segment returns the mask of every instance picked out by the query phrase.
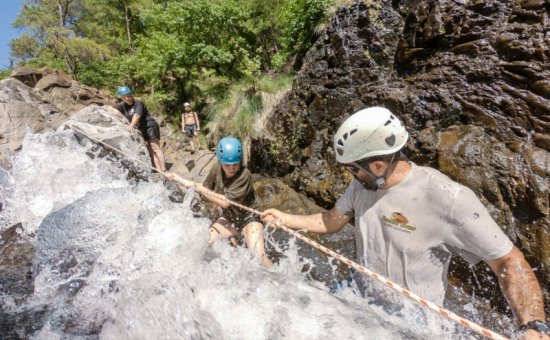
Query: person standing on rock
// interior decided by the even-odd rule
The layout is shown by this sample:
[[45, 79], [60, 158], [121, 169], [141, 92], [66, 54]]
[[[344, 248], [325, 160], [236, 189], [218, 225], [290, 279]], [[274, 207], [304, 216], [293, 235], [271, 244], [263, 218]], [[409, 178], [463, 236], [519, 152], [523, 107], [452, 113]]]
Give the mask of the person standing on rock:
[[138, 129], [141, 133], [147, 144], [148, 150], [153, 162], [155, 168], [164, 173], [166, 170], [165, 159], [164, 154], [160, 146], [160, 129], [158, 124], [148, 111], [145, 105], [142, 101], [134, 99], [133, 91], [127, 86], [118, 87], [117, 94], [122, 100], [122, 102], [113, 107], [117, 113], [122, 115], [128, 119], [131, 129]]
[[[342, 229], [351, 219], [355, 218], [357, 255], [360, 263], [420, 296], [440, 305], [443, 303], [447, 284], [447, 272], [452, 254], [459, 254], [471, 264], [484, 260], [496, 275], [501, 289], [515, 315], [521, 339], [549, 339], [541, 290], [533, 271], [520, 250], [516, 248], [492, 218], [472, 190], [450, 179], [439, 171], [412, 163], [401, 152], [408, 139], [408, 133], [398, 118], [385, 108], [371, 107], [353, 114], [341, 125], [334, 137], [334, 149], [337, 161], [347, 167], [354, 179], [336, 205], [330, 211], [311, 215], [291, 215], [275, 209], [269, 209], [260, 214], [263, 221], [316, 233], [335, 233]], [[362, 293], [392, 304], [397, 302], [392, 291], [377, 281], [367, 281], [356, 275], [358, 285]]]
[[[225, 137], [220, 140], [216, 149], [218, 163], [212, 167], [202, 186], [219, 194], [224, 195], [227, 199], [248, 207], [255, 208], [256, 204], [254, 185], [250, 171], [242, 165], [242, 146], [239, 140], [233, 137]], [[237, 207], [224, 200], [204, 195], [207, 199], [223, 209], [221, 215], [209, 229], [209, 235], [208, 246], [212, 245], [220, 235], [231, 240], [232, 244], [237, 245], [237, 239], [242, 232], [248, 249], [257, 252], [265, 266], [270, 267], [272, 263], [265, 253], [263, 226], [257, 215]]]
[[191, 153], [195, 153], [196, 149], [200, 149], [200, 143], [198, 139], [198, 133], [200, 130], [200, 124], [198, 116], [196, 112], [191, 110], [191, 106], [187, 101], [184, 105], [184, 111], [182, 114], [182, 130], [186, 135], [190, 145], [191, 149]]

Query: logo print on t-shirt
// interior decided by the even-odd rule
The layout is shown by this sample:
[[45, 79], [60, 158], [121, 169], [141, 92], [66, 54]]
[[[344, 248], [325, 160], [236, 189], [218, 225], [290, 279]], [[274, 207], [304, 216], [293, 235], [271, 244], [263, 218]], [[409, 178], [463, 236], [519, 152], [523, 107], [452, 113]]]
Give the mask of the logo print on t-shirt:
[[408, 223], [408, 219], [402, 214], [398, 212], [393, 212], [391, 215], [393, 219], [401, 223]]
[[412, 226], [408, 224], [408, 220], [402, 213], [396, 212], [392, 212], [391, 214], [391, 218], [386, 217], [388, 216], [383, 215], [382, 217], [383, 225], [390, 228], [401, 231], [403, 232], [410, 233], [416, 230], [416, 227]]

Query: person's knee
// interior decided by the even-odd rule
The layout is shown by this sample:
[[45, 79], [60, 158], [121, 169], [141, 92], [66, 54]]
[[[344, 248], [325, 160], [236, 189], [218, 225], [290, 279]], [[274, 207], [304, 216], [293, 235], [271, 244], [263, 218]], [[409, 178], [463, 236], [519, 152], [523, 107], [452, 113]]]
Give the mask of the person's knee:
[[252, 223], [248, 223], [244, 228], [245, 232], [250, 233], [256, 233], [260, 232], [260, 234], [263, 230], [263, 226], [261, 223], [257, 222], [250, 222]]
[[163, 154], [162, 150], [158, 144], [152, 144], [151, 147], [152, 151], [157, 155], [163, 155]]

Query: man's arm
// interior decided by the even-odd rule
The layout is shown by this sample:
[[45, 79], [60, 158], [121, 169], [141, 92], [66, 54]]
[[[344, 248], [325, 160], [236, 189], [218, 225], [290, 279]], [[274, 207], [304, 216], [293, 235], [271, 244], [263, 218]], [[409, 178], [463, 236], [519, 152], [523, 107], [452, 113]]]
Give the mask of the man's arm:
[[196, 112], [194, 112], [194, 116], [197, 128], [197, 131], [201, 130], [200, 129], [200, 124], [198, 116]]
[[129, 126], [132, 130], [133, 129], [140, 124], [139, 123], [141, 116], [140, 114], [135, 114], [132, 116], [132, 120]]
[[[533, 320], [545, 320], [545, 316], [542, 292], [532, 269], [525, 259], [523, 254], [518, 248], [514, 247], [509, 253], [499, 258], [492, 260], [486, 260], [489, 266], [497, 276], [501, 290], [506, 298], [516, 318], [518, 325], [521, 325]], [[539, 334], [531, 330], [527, 332], [530, 335]]]
[[133, 107], [134, 109], [134, 113], [131, 120], [129, 127], [132, 129], [136, 128], [136, 126], [139, 126], [139, 123], [146, 110], [144, 105], [143, 102], [136, 100]]
[[185, 113], [183, 113], [181, 114], [182, 124], [182, 131], [185, 131], [185, 125], [186, 127], [185, 120]]
[[351, 220], [351, 218], [343, 214], [336, 208], [333, 208], [326, 212], [310, 215], [295, 215], [284, 213], [276, 209], [269, 209], [261, 213], [261, 219], [265, 222], [274, 222], [288, 227], [292, 229], [301, 229], [306, 228], [308, 232], [324, 234], [338, 232], [347, 223]]
[[124, 118], [124, 115], [116, 108], [110, 105], [105, 105], [104, 108], [108, 111], [112, 113], [116, 114]]

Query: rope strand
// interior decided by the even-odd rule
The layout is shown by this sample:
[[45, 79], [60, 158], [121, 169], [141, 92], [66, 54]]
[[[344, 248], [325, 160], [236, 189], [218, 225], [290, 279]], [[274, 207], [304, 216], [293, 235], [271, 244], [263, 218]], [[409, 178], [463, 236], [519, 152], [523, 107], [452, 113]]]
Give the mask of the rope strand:
[[[398, 292], [404, 296], [437, 313], [475, 332], [491, 339], [506, 340], [509, 339], [489, 329], [483, 327], [427, 300], [402, 287], [388, 279], [351, 260], [285, 226], [275, 222], [274, 224], [279, 228], [317, 249], [334, 258], [344, 264], [364, 274]], [[174, 174], [162, 172], [154, 167], [139, 160], [136, 161], [158, 172], [168, 179], [173, 180], [183, 185], [188, 188], [194, 187], [197, 192], [204, 195], [213, 197], [222, 200], [242, 209], [259, 215], [260, 211], [251, 208], [232, 201], [228, 199], [223, 195], [214, 192], [192, 181], [184, 179]], [[129, 156], [116, 148], [94, 138], [89, 136], [81, 130], [71, 125], [65, 124], [70, 128], [84, 135], [91, 140], [119, 153], [129, 158]]]

